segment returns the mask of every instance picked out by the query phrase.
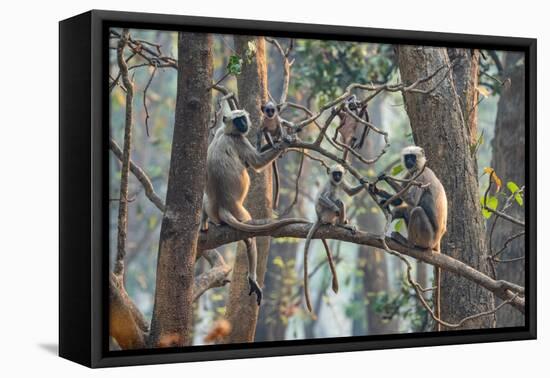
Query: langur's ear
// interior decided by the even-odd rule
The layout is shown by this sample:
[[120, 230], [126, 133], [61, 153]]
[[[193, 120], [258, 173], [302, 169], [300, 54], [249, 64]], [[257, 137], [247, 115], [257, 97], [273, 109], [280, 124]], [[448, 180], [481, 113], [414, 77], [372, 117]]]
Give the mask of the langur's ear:
[[261, 109], [262, 113], [265, 113], [265, 105], [261, 105]]
[[224, 124], [225, 123], [229, 122], [229, 118], [227, 116], [223, 116], [222, 121], [223, 119]]
[[276, 107], [278, 112], [280, 112], [282, 107], [282, 104], [278, 104]]

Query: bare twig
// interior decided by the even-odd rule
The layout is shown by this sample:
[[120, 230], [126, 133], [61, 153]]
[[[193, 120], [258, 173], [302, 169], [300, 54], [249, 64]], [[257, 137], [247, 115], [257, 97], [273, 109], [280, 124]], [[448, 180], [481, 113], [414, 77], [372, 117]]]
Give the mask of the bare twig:
[[124, 273], [124, 259], [126, 251], [127, 228], [128, 214], [128, 182], [131, 145], [133, 103], [133, 85], [128, 76], [128, 69], [126, 61], [124, 58], [124, 51], [130, 37], [128, 29], [123, 29], [122, 34], [120, 37], [117, 48], [117, 60], [122, 79], [123, 84], [126, 90], [126, 106], [124, 136], [124, 144], [122, 154], [122, 159], [119, 208], [118, 219], [117, 253], [113, 273], [117, 276], [122, 277]]
[[[145, 193], [147, 197], [163, 214], [165, 210], [165, 206], [162, 200], [155, 191], [151, 181], [144, 171], [137, 165], [131, 160], [129, 162], [130, 170], [139, 181], [145, 189]], [[123, 157], [123, 152], [115, 141], [111, 137], [110, 142], [110, 148], [117, 158], [122, 161]]]

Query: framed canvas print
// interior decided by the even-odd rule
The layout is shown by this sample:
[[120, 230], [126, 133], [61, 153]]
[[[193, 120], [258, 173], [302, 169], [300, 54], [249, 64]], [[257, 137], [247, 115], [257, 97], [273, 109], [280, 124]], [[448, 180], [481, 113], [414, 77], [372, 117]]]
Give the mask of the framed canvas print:
[[101, 11], [92, 11], [60, 22], [60, 356], [95, 367], [528, 339], [536, 338], [536, 118], [536, 40], [531, 39]]

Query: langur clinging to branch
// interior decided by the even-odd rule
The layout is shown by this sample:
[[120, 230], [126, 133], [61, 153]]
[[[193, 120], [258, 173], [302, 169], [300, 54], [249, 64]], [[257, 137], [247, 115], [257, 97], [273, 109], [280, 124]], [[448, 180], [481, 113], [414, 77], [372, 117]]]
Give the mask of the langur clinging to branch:
[[[262, 139], [265, 137], [268, 146], [272, 148], [284, 138], [288, 134], [286, 129], [292, 129], [292, 124], [289, 122], [281, 118], [279, 114], [280, 110], [280, 106], [275, 104], [271, 101], [269, 101], [261, 107], [262, 115], [262, 122], [256, 134], [256, 147], [258, 152], [262, 152]], [[275, 159], [272, 163], [274, 188], [273, 191], [273, 209], [277, 209], [279, 204], [279, 190], [280, 182], [277, 162]]]
[[[308, 286], [308, 251], [311, 240], [321, 225], [335, 225], [343, 227], [355, 234], [356, 228], [348, 224], [345, 205], [340, 198], [343, 191], [350, 196], [353, 196], [361, 191], [365, 186], [366, 181], [361, 179], [359, 185], [355, 187], [350, 187], [343, 178], [345, 171], [341, 165], [335, 164], [328, 169], [329, 179], [318, 195], [315, 208], [317, 217], [316, 221], [310, 229], [306, 238], [304, 253], [304, 293], [308, 310], [312, 312]], [[333, 290], [337, 293], [338, 285], [336, 272], [332, 264], [330, 265], [333, 276]], [[326, 242], [324, 242], [325, 249], [330, 262], [332, 259], [331, 253]]]
[[[406, 180], [413, 180], [419, 185], [413, 185], [397, 198], [393, 199], [394, 195], [373, 186], [374, 193], [382, 198], [381, 206], [392, 206], [391, 214], [394, 219], [403, 218], [407, 226], [407, 240], [396, 232], [392, 235], [395, 239], [408, 246], [441, 252], [441, 240], [446, 231], [447, 215], [447, 199], [444, 187], [433, 171], [425, 165], [426, 161], [424, 151], [421, 147], [410, 146], [403, 149], [401, 154], [402, 162], [407, 169]], [[436, 289], [434, 294], [435, 316], [440, 319], [440, 290], [441, 272], [437, 268], [435, 273]], [[385, 181], [398, 193], [402, 192], [405, 187], [386, 175], [382, 175], [378, 178]], [[438, 323], [438, 331], [441, 325]], [[388, 199], [392, 202], [387, 203]]]
[[[289, 144], [288, 140], [284, 138], [271, 149], [263, 153], [258, 153], [246, 137], [250, 123], [248, 113], [243, 110], [229, 110], [226, 105], [223, 112], [223, 117], [219, 117], [220, 124], [214, 137], [208, 148], [207, 159], [207, 180], [206, 189], [203, 201], [202, 231], [208, 231], [208, 221], [218, 224], [226, 224], [238, 230], [248, 232], [255, 232], [272, 231], [282, 226], [294, 223], [308, 223], [300, 219], [285, 219], [262, 225], [255, 225], [244, 223], [251, 220], [251, 216], [244, 206], [244, 201], [248, 193], [250, 182], [247, 168], [251, 168], [258, 172], [265, 168], [277, 158]], [[257, 254], [255, 238], [249, 238], [244, 240], [247, 248], [248, 266], [248, 280], [250, 287], [250, 294], [256, 293], [258, 306], [261, 302], [262, 292], [257, 282], [256, 272], [257, 264]]]
[[[337, 129], [339, 134], [340, 134], [342, 143], [355, 150], [361, 149], [364, 143], [368, 130], [368, 125], [363, 124], [353, 117], [342, 110], [337, 113], [340, 120], [340, 123]], [[355, 95], [351, 95], [345, 100], [344, 107], [350, 112], [351, 112], [359, 118], [365, 120], [366, 122], [370, 122], [369, 116], [367, 108], [367, 104], [362, 105]], [[344, 159], [347, 160], [347, 149], [344, 153]]]

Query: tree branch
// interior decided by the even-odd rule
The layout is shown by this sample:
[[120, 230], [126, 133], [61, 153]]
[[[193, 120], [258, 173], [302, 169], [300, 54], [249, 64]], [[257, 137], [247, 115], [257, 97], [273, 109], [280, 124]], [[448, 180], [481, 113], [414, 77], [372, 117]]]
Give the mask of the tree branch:
[[[332, 239], [370, 246], [381, 249], [385, 249], [385, 245], [402, 254], [459, 275], [479, 285], [492, 292], [504, 301], [510, 300], [510, 304], [524, 314], [525, 299], [515, 295], [524, 293], [524, 288], [502, 280], [495, 280], [462, 262], [444, 254], [407, 247], [390, 238], [383, 239], [380, 235], [362, 231], [358, 231], [354, 234], [348, 230], [337, 226], [321, 226], [315, 235], [315, 239]], [[252, 237], [263, 236], [270, 236], [276, 238], [292, 237], [305, 239], [312, 224], [294, 224], [282, 227], [272, 232], [260, 232], [250, 233], [236, 230], [226, 226], [217, 226], [211, 225], [207, 233], [201, 233], [199, 240], [199, 249], [211, 249], [222, 245]], [[268, 222], [265, 220], [255, 220], [254, 224], [262, 224]]]

